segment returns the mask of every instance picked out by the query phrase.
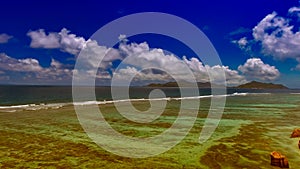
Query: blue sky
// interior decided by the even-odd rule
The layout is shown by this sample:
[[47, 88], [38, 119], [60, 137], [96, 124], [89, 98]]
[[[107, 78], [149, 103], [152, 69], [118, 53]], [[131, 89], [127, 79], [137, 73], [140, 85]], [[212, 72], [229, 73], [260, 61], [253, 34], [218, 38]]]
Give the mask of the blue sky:
[[[220, 1], [173, 1], [169, 0], [161, 1], [139, 1], [135, 0], [127, 1], [57, 1], [53, 0], [40, 2], [34, 1], [0, 1], [1, 11], [0, 44], [0, 84], [71, 84], [73, 69], [77, 55], [83, 44], [87, 43], [90, 36], [100, 28], [111, 21], [120, 17], [139, 12], [162, 12], [172, 14], [187, 20], [203, 31], [213, 44], [219, 54], [230, 86], [253, 80], [268, 82], [281, 83], [294, 88], [300, 88], [300, 9], [298, 0], [267, 0], [245, 1], [236, 0]], [[186, 63], [196, 75], [198, 81], [204, 81], [208, 79], [202, 69], [218, 73], [220, 65], [205, 65], [195, 58], [194, 53], [182, 44], [169, 38], [157, 35], [146, 35], [144, 36], [128, 37], [129, 41], [124, 45], [122, 49], [116, 46], [116, 54], [108, 60], [98, 73], [99, 84], [106, 85], [114, 72], [115, 65], [122, 61], [124, 53], [128, 55], [128, 50], [142, 49], [144, 57], [158, 59], [151, 56], [160, 54], [164, 57], [170, 57], [167, 53], [162, 54], [154, 50], [160, 48], [174, 53]], [[153, 80], [164, 82], [170, 80], [164, 73], [151, 71], [148, 70], [138, 74], [136, 84], [142, 80], [149, 82]], [[119, 70], [116, 75], [124, 77], [130, 72], [139, 72], [135, 67], [126, 67], [122, 70]], [[71, 40], [72, 44], [64, 43]], [[172, 63], [163, 65], [169, 67]]]

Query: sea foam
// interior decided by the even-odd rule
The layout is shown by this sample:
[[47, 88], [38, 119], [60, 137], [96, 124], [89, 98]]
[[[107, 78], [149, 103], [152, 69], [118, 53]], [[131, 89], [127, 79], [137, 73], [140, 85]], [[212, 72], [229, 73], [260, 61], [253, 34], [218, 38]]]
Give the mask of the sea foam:
[[229, 97], [238, 96], [255, 95], [268, 94], [272, 94], [270, 93], [241, 93], [235, 92], [235, 93], [223, 95], [204, 95], [200, 96], [180, 97], [176, 97], [156, 98], [152, 98], [148, 99], [144, 98], [136, 99], [128, 99], [112, 100], [94, 101], [96, 100], [90, 101], [75, 102], [61, 103], [52, 103], [46, 104], [48, 103], [34, 104], [26, 104], [18, 105], [4, 106], [0, 106], [0, 111], [9, 112], [14, 112], [18, 110], [33, 110], [54, 109], [58, 109], [65, 106], [69, 106], [72, 105], [77, 106], [98, 105], [108, 104], [124, 102], [128, 102], [149, 101], [158, 101], [163, 100], [167, 101], [174, 100], [182, 100], [195, 99], [199, 99], [217, 97]]

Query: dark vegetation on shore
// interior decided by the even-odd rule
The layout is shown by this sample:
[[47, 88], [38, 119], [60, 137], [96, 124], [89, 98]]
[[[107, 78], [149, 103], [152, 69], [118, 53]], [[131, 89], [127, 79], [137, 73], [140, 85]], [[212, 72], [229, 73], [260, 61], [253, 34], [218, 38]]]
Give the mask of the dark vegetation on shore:
[[[245, 89], [287, 89], [289, 88], [281, 84], [266, 83], [255, 81], [251, 81], [251, 82], [240, 85], [232, 88]], [[149, 87], [178, 87], [178, 86], [177, 82], [169, 82], [165, 83], [152, 83], [146, 86]], [[197, 82], [198, 87], [201, 88], [211, 88], [211, 83], [209, 82]], [[192, 84], [188, 83], [183, 83], [183, 86], [190, 87], [188, 86], [192, 86]], [[222, 87], [219, 85], [213, 85], [216, 87]]]
[[265, 83], [254, 81], [251, 82], [237, 86], [237, 88], [250, 89], [288, 89], [287, 87], [281, 84]]

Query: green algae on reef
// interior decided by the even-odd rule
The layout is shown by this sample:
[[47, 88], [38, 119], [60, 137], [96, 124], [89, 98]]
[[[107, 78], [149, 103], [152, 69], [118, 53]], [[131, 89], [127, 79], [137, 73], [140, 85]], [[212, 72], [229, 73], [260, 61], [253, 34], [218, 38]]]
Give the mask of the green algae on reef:
[[[291, 168], [297, 168], [300, 164], [300, 152], [297, 146], [298, 140], [289, 138], [292, 129], [300, 126], [300, 95], [280, 94], [271, 94], [267, 95], [253, 95], [228, 97], [223, 117], [217, 129], [209, 140], [201, 145], [197, 142], [209, 108], [209, 99], [201, 99], [201, 104], [199, 114], [194, 126], [183, 140], [177, 145], [168, 151], [155, 157], [136, 159], [121, 157], [110, 153], [95, 144], [82, 129], [72, 106], [68, 106], [57, 109], [52, 109], [31, 111], [27, 110], [14, 112], [0, 112], [0, 168], [130, 168], [134, 167], [139, 168], [235, 168], [272, 168], [270, 164], [269, 153], [274, 150], [282, 152], [288, 158]], [[123, 134], [136, 137], [150, 137], [161, 133], [171, 126], [178, 114], [179, 101], [169, 101], [165, 110], [161, 117], [148, 124], [135, 123], [126, 119], [119, 114], [112, 104], [99, 105], [101, 111], [106, 119], [113, 128]], [[132, 104], [139, 110], [145, 110], [150, 106], [148, 102], [136, 102]]]

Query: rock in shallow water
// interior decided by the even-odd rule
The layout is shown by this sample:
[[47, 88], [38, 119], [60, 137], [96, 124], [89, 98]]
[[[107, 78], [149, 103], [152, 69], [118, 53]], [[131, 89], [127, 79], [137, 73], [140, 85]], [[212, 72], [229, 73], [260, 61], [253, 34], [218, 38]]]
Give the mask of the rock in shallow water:
[[300, 129], [298, 128], [294, 129], [294, 130], [291, 135], [291, 139], [292, 138], [300, 137]]
[[289, 166], [287, 158], [283, 155], [278, 152], [274, 151], [270, 154], [271, 158], [271, 165], [276, 166], [283, 168], [289, 168]]

